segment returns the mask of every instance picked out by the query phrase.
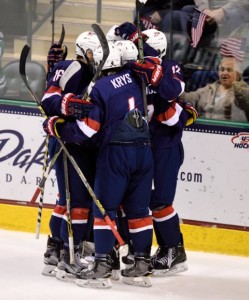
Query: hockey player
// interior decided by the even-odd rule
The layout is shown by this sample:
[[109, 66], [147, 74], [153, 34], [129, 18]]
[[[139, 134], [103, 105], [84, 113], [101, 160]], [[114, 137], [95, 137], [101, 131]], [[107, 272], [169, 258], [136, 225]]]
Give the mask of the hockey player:
[[[101, 202], [112, 222], [116, 225], [116, 215], [121, 201], [128, 220], [130, 236], [134, 245], [135, 264], [131, 269], [122, 270], [123, 281], [128, 284], [144, 286], [150, 286], [151, 284], [147, 276], [151, 274], [150, 265], [150, 255], [152, 239], [152, 219], [149, 213], [149, 206], [153, 173], [153, 163], [148, 125], [142, 116], [143, 110], [143, 102], [140, 84], [134, 77], [130, 69], [121, 68], [119, 52], [112, 46], [110, 46], [110, 53], [103, 69], [103, 75], [107, 75], [97, 81], [90, 94], [93, 107], [87, 116], [79, 121], [67, 122], [56, 127], [54, 122], [45, 125], [45, 130], [52, 136], [58, 131], [63, 141], [84, 144], [91, 138], [99, 148], [96, 166], [96, 177], [94, 185], [94, 190], [97, 197]], [[77, 285], [101, 288], [111, 287], [110, 277], [112, 269], [110, 255], [115, 242], [114, 236], [95, 203], [93, 204], [94, 226], [95, 260], [93, 269], [81, 271], [76, 281]], [[103, 55], [101, 49], [97, 49], [94, 53], [94, 61], [99, 64]]]
[[[183, 243], [183, 238], [180, 229], [179, 218], [177, 213], [173, 207], [173, 203], [176, 191], [178, 173], [184, 158], [183, 146], [181, 140], [184, 127], [192, 123], [197, 118], [197, 113], [193, 107], [186, 102], [181, 101], [179, 98], [184, 89], [184, 84], [180, 66], [176, 61], [163, 59], [166, 54], [167, 46], [167, 42], [165, 34], [155, 29], [150, 29], [142, 32], [146, 46], [144, 55], [149, 46], [158, 52], [158, 57], [163, 60], [161, 63], [163, 76], [161, 77], [160, 82], [154, 80], [160, 61], [154, 58], [145, 58], [144, 62], [135, 62], [130, 64], [131, 69], [147, 84], [147, 94], [149, 121], [152, 138], [151, 137], [154, 163], [154, 187], [150, 204], [150, 208], [152, 212], [154, 229], [159, 247], [152, 259], [153, 274], [162, 276], [187, 270], [186, 259], [187, 259]], [[116, 34], [126, 39], [131, 39], [138, 38], [136, 29], [134, 25], [127, 22], [116, 28]]]
[[[63, 154], [61, 154], [55, 164], [56, 175], [59, 193], [59, 199], [54, 209], [50, 222], [50, 229], [53, 236], [48, 238], [47, 250], [44, 256], [44, 260], [46, 267], [43, 271], [43, 275], [55, 275], [58, 279], [67, 280], [75, 277], [76, 272], [81, 270], [85, 266], [80, 259], [79, 248], [80, 242], [86, 238], [88, 234], [88, 226], [89, 212], [92, 205], [92, 199], [73, 166], [68, 162], [70, 205], [70, 212], [67, 209], [67, 205], [65, 183]], [[56, 64], [53, 69], [49, 68], [48, 84], [44, 95], [41, 104], [47, 116], [52, 116], [51, 120], [57, 121], [54, 116], [61, 116], [63, 120], [78, 119], [84, 116], [88, 111], [91, 106], [75, 96], [83, 93], [91, 81], [93, 76], [92, 63], [87, 56], [87, 52], [92, 51], [100, 43], [95, 32], [87, 31], [79, 35], [76, 41], [76, 60], [62, 60]], [[95, 172], [96, 151], [94, 146], [89, 143], [83, 146], [67, 143], [66, 148], [73, 157], [91, 185], [93, 185]], [[68, 231], [68, 213], [70, 213], [73, 233], [74, 251], [74, 263], [70, 265]], [[58, 152], [58, 143], [56, 138], [50, 138], [49, 148], [51, 158], [57, 150]], [[60, 252], [61, 242], [63, 242], [63, 247], [59, 261]], [[54, 269], [57, 264], [59, 271], [55, 274]]]

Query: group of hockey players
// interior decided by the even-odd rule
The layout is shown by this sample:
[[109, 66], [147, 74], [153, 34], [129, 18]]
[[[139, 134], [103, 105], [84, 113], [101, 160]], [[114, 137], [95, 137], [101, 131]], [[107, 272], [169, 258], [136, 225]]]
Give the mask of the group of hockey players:
[[[59, 197], [52, 214], [50, 224], [51, 236], [48, 237], [47, 247], [44, 257], [44, 275], [55, 276], [58, 280], [71, 281], [83, 287], [108, 288], [112, 286], [112, 280], [117, 280], [121, 277], [125, 284], [146, 287], [151, 286], [150, 276], [165, 276], [187, 270], [185, 251], [177, 212], [172, 208], [176, 189], [178, 172], [185, 156], [181, 140], [184, 127], [193, 123], [197, 116], [195, 109], [187, 102], [182, 101], [179, 97], [185, 88], [179, 64], [175, 61], [166, 59], [167, 43], [165, 34], [155, 29], [146, 30], [139, 34], [135, 25], [126, 22], [118, 26], [113, 26], [106, 35], [108, 42], [109, 54], [103, 66], [103, 50], [95, 31], [84, 31], [76, 40], [76, 60], [66, 60], [66, 46], [56, 43], [50, 48], [48, 56], [48, 66], [47, 87], [41, 103], [43, 109], [48, 117], [43, 124], [44, 131], [50, 136], [49, 151], [51, 158], [60, 148], [60, 138], [79, 168], [74, 167], [63, 150], [55, 164], [55, 168], [58, 185]], [[112, 230], [98, 204], [92, 198], [86, 185], [79, 176], [79, 170], [83, 173], [105, 212], [128, 246], [128, 253], [121, 257], [119, 252], [121, 248]], [[153, 229], [157, 240], [158, 248], [154, 255], [151, 255]], [[88, 259], [85, 245], [93, 245], [92, 260]], [[100, 76], [94, 83], [92, 79], [96, 71], [102, 67]], [[143, 53], [138, 45], [143, 40]]]

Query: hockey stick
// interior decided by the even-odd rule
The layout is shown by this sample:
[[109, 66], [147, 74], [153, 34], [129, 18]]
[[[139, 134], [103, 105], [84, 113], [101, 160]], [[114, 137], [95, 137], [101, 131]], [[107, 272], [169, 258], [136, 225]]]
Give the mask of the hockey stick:
[[69, 179], [68, 166], [67, 157], [64, 151], [63, 153], [63, 160], [64, 168], [65, 186], [66, 197], [67, 209], [67, 220], [68, 234], [69, 250], [70, 260], [70, 264], [74, 264], [75, 260], [74, 259], [74, 244], [73, 237], [72, 222], [70, 210], [70, 205], [71, 199], [69, 187]]
[[[38, 209], [37, 223], [36, 230], [36, 239], [39, 239], [39, 235], [40, 231], [41, 221], [43, 205], [44, 189], [44, 187], [41, 189], [40, 198]], [[46, 137], [45, 148], [46, 150], [44, 156], [43, 173], [44, 175], [46, 172], [47, 167], [48, 153], [48, 148], [49, 138], [48, 136]]]
[[[21, 53], [20, 59], [19, 70], [21, 76], [23, 81], [24, 81], [25, 85], [29, 91], [31, 95], [35, 100], [38, 106], [39, 105], [40, 107], [40, 101], [36, 95], [33, 92], [27, 81], [27, 79], [25, 67], [30, 48], [28, 45], [25, 45]], [[38, 239], [39, 237], [41, 221], [43, 205], [44, 189], [44, 184], [43, 186], [39, 191], [38, 195], [37, 194], [37, 198], [39, 194], [40, 192], [40, 199], [38, 209], [38, 213], [36, 231], [36, 238]], [[44, 155], [43, 172], [43, 177], [44, 177], [47, 171], [48, 150], [48, 145], [49, 139], [47, 136], [46, 140], [45, 147], [46, 150]], [[20, 63], [24, 61], [24, 64]]]
[[[61, 147], [59, 150], [54, 156], [51, 160], [50, 165], [51, 166], [47, 167], [46, 156], [45, 154], [44, 157], [44, 163], [43, 167], [44, 171], [42, 177], [42, 179], [34, 193], [30, 201], [31, 203], [35, 203], [40, 193], [41, 192], [42, 192], [45, 185], [45, 183], [49, 174], [53, 167], [58, 157], [61, 152]], [[65, 35], [65, 31], [64, 24], [62, 24], [62, 28], [60, 38], [58, 43], [62, 44], [64, 40]], [[25, 56], [28, 55], [28, 54], [29, 51], [24, 53]], [[47, 149], [48, 145], [45, 145], [46, 149]], [[48, 153], [48, 149], [47, 152], [45, 153]], [[46, 167], [44, 167], [45, 165]]]
[[[91, 90], [95, 83], [98, 78], [104, 64], [109, 54], [109, 48], [108, 43], [105, 36], [103, 32], [98, 25], [92, 23], [92, 27], [94, 31], [97, 35], [103, 50], [103, 58], [101, 63], [99, 67], [96, 71], [83, 97], [83, 99], [90, 101], [89, 100], [88, 95], [90, 94]], [[31, 203], [35, 203], [39, 195], [39, 194], [44, 186], [49, 173], [51, 170], [55, 162], [61, 151], [59, 149], [59, 152], [55, 154], [55, 157], [51, 160], [49, 169], [48, 170], [43, 176], [41, 181], [34, 194], [30, 201]], [[63, 43], [65, 33], [64, 26], [65, 25], [61, 25], [63, 26], [59, 43]]]
[[98, 78], [103, 67], [109, 55], [109, 51], [110, 52], [107, 40], [102, 30], [99, 25], [95, 24], [93, 24], [91, 25], [99, 40], [103, 51], [103, 58], [91, 81], [83, 97], [84, 100], [90, 101], [89, 95], [95, 83]]
[[[40, 191], [40, 197], [38, 209], [37, 223], [36, 232], [36, 238], [38, 239], [39, 237], [41, 221], [43, 205], [44, 191], [44, 185], [43, 187]], [[46, 173], [47, 169], [47, 164], [49, 153], [48, 154], [48, 149], [49, 137], [46, 137], [45, 148], [46, 150], [44, 154], [43, 172], [43, 176]]]
[[[140, 12], [141, 9], [147, 1], [148, 0], [136, 0], [137, 21], [138, 39], [138, 47], [139, 59], [140, 63], [143, 63], [144, 59], [143, 45], [143, 41], [141, 29]], [[146, 90], [146, 86], [144, 81], [142, 81], [142, 92], [144, 108], [144, 116], [146, 120], [147, 122], [148, 120], [148, 114], [147, 99]]]
[[59, 41], [58, 43], [61, 44], [63, 44], [65, 35], [65, 31], [64, 24], [62, 24], [62, 29]]
[[35, 203], [40, 193], [44, 187], [44, 186], [49, 174], [53, 167], [56, 161], [62, 150], [62, 148], [60, 148], [59, 151], [57, 151], [53, 157], [50, 162], [50, 164], [45, 173], [44, 173], [42, 178], [40, 182], [38, 187], [36, 189], [30, 201], [31, 203]]
[[[97, 198], [91, 187], [74, 159], [70, 154], [64, 144], [60, 139], [57, 139], [63, 150], [72, 164], [81, 179], [96, 205], [99, 209], [103, 216], [106, 222], [110, 227], [114, 235], [118, 241], [121, 247], [125, 244], [122, 238], [109, 217], [106, 212], [100, 201]], [[38, 107], [40, 111], [45, 118], [47, 118], [46, 114], [41, 106], [38, 98], [30, 86], [27, 79], [25, 67], [26, 61], [30, 48], [31, 47], [27, 44], [23, 48], [20, 59], [20, 64], [19, 71], [20, 69], [20, 74], [24, 83], [28, 89], [32, 97], [37, 104]]]

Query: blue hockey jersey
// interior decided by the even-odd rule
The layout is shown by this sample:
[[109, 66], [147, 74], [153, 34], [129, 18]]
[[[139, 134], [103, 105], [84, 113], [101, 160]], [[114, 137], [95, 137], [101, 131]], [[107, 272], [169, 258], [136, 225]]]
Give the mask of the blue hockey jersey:
[[77, 60], [65, 60], [58, 63], [53, 70], [49, 78], [46, 90], [42, 100], [41, 104], [47, 116], [55, 116], [53, 115], [61, 116], [61, 102], [64, 95], [68, 93], [73, 93], [76, 95], [82, 94], [87, 87], [91, 81], [93, 74], [90, 68], [85, 64]]
[[170, 147], [176, 144], [181, 140], [183, 129], [186, 124], [188, 114], [177, 101], [178, 97], [184, 90], [185, 85], [183, 81], [183, 77], [181, 73], [181, 69], [178, 63], [173, 60], [163, 60], [162, 64], [163, 70], [163, 77], [158, 86], [154, 88], [149, 87], [147, 97], [150, 121], [150, 127], [152, 138], [151, 137], [153, 147]]
[[121, 138], [123, 142], [142, 140], [148, 140], [149, 136], [148, 131], [147, 124], [143, 124], [143, 126], [139, 128], [128, 128], [123, 122], [128, 112], [136, 109], [142, 113], [144, 113], [142, 93], [140, 84], [134, 77], [131, 70], [124, 68], [119, 72], [102, 78], [97, 81], [90, 94], [91, 102], [94, 104], [88, 116], [81, 120], [77, 120], [74, 122], [67, 122], [63, 127], [61, 134], [62, 139], [66, 142], [74, 142], [80, 144], [85, 143], [90, 137], [99, 147], [105, 145], [117, 138]]

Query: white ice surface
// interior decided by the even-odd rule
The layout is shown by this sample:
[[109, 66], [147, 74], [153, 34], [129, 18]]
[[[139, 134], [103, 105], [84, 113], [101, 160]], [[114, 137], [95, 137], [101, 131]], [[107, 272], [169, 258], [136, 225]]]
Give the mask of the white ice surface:
[[249, 258], [205, 253], [199, 252], [187, 251], [189, 270], [174, 276], [163, 278], [151, 278], [153, 286], [149, 288], [135, 287], [126, 285], [121, 282], [113, 282], [113, 288], [105, 290], [99, 290], [79, 287], [72, 283], [61, 282], [53, 278], [40, 275], [43, 268], [43, 254], [46, 247], [47, 236], [41, 234], [39, 239], [35, 239], [35, 234], [17, 232], [0, 230], [0, 300], [115, 300], [155, 300], [159, 299], [180, 300], [249, 300]]

